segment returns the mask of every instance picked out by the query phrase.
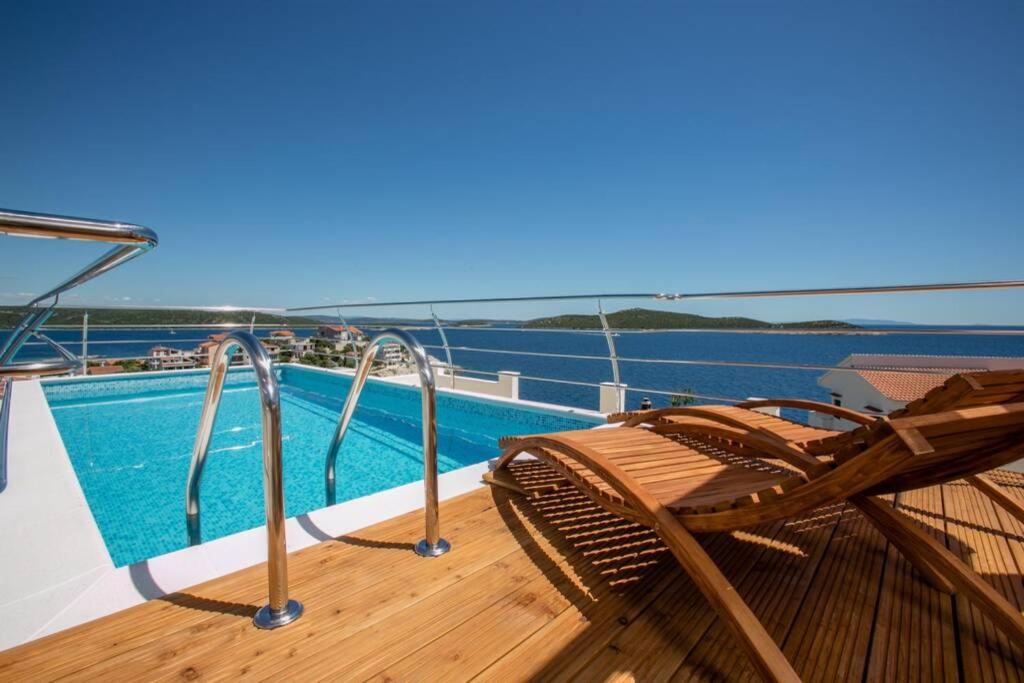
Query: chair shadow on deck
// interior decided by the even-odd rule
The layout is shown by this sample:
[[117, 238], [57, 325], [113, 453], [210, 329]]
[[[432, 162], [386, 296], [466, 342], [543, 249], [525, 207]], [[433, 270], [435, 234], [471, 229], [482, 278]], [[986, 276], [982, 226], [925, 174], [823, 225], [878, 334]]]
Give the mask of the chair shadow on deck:
[[[668, 657], [678, 676], [684, 672], [702, 679], [728, 680], [753, 673], [739, 655], [728, 657], [702, 641], [708, 639], [731, 651], [729, 637], [695, 588], [685, 588], [678, 582], [692, 583], [653, 531], [606, 511], [544, 463], [518, 463], [515, 481], [534, 496], [525, 497], [494, 486], [491, 490], [505, 524], [527, 556], [588, 624], [551, 649], [557, 633], [535, 639], [547, 649], [530, 663], [532, 680], [550, 680], [582, 675], [599, 678], [616, 670], [621, 674], [648, 665], [640, 651], [619, 650], [619, 640], [631, 622], [643, 613], [645, 638], [656, 638], [662, 649], [648, 649], [648, 657]], [[760, 588], [751, 593], [744, 574], [816, 572], [824, 557], [833, 552], [843, 556], [842, 546], [847, 543], [870, 543], [876, 556], [895, 552], [853, 507], [841, 503], [792, 519], [727, 534], [704, 534], [697, 537], [714, 558], [732, 558], [722, 569], [760, 614], [768, 603], [777, 605], [761, 616], [786, 652], [800, 644], [787, 642], [796, 623], [815, 622], [817, 611], [799, 616], [805, 608], [799, 596], [774, 597]], [[1014, 670], [1024, 664], [1024, 656], [972, 609], [956, 611], [953, 599], [936, 591], [931, 599], [949, 603], [960, 625], [957, 651], [984, 653]], [[900, 503], [899, 508], [923, 518], [914, 521], [943, 536], [946, 525], [967, 527], [1008, 543], [1024, 543], [1019, 535], [977, 520], [928, 512]], [[1024, 581], [1011, 565], [1006, 572], [979, 572], [1012, 600], [1024, 595]], [[913, 606], [933, 592], [914, 571], [912, 582], [885, 599]], [[895, 590], [883, 577], [904, 565], [891, 563], [880, 567], [877, 588], [870, 589], [869, 605], [883, 600], [883, 592]], [[869, 671], [870, 649], [849, 663], [858, 676]], [[800, 657], [792, 662], [810, 680], [815, 679], [813, 664]], [[701, 625], [675, 615], [687, 609], [703, 618]], [[947, 540], [961, 555], [973, 552], [964, 541]], [[876, 623], [872, 621], [869, 642], [875, 642]], [[819, 628], [830, 629], [833, 625], [823, 620]], [[781, 608], [786, 616], [770, 613]], [[884, 630], [876, 638], [886, 639]]]
[[[516, 481], [526, 490], [536, 492], [536, 497], [527, 498], [493, 486], [491, 491], [504, 522], [526, 555], [589, 624], [546, 662], [535, 661], [536, 670], [529, 675], [532, 680], [548, 680], [583, 675], [600, 677], [609, 672], [580, 667], [607, 650], [616, 651], [615, 638], [647, 607], [679, 595], [677, 582], [692, 583], [654, 531], [604, 510], [542, 462], [517, 464]], [[787, 555], [790, 562], [810, 561], [798, 542], [776, 543], [772, 538], [785, 524], [777, 523], [767, 530], [757, 527], [741, 533], [702, 535], [702, 544], [718, 543], [715, 555], [737, 554], [742, 559], [735, 564], [761, 569], [772, 564], [772, 553]], [[822, 528], [835, 527], [841, 517], [852, 513], [840, 505], [790, 522], [791, 536], [798, 538]], [[661, 643], [674, 644], [681, 639], [673, 618], [650, 621]], [[703, 674], [722, 679], [726, 672], [716, 672], [710, 662], [698, 661]], [[692, 585], [692, 599], [703, 603], [704, 599]], [[649, 609], [676, 609], [675, 605], [662, 604]], [[677, 606], [681, 610], [691, 606], [692, 600]], [[677, 655], [681, 663], [687, 654]]]

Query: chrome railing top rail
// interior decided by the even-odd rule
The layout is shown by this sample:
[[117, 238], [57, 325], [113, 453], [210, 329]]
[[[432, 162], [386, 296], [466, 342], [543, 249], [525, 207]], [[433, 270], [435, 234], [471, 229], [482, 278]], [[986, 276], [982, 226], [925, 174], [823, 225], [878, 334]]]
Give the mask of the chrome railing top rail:
[[336, 502], [336, 467], [337, 457], [378, 351], [382, 344], [397, 343], [405, 347], [413, 357], [420, 379], [421, 389], [425, 503], [425, 538], [414, 546], [415, 553], [425, 557], [436, 557], [450, 551], [450, 544], [439, 535], [439, 506], [437, 458], [436, 388], [434, 375], [429, 358], [420, 342], [405, 330], [390, 329], [379, 333], [371, 339], [362, 356], [356, 376], [348, 392], [334, 436], [329, 447], [325, 463], [325, 495], [328, 506]]
[[0, 233], [13, 236], [92, 241], [116, 245], [87, 266], [58, 285], [28, 302], [27, 306], [34, 310], [49, 299], [53, 300], [44, 311], [30, 310], [0, 348], [0, 369], [9, 366], [21, 347], [47, 320], [60, 295], [154, 248], [158, 243], [157, 234], [144, 226], [107, 221], [0, 209]]
[[0, 234], [57, 239], [92, 241], [117, 245], [88, 266], [49, 291], [34, 298], [26, 305], [35, 306], [112, 269], [135, 257], [148, 251], [158, 245], [158, 237], [151, 229], [138, 225], [109, 221], [0, 209]]
[[289, 312], [310, 311], [341, 308], [370, 308], [450, 304], [497, 303], [617, 299], [650, 299], [668, 301], [707, 299], [818, 296], [823, 295], [847, 295], [949, 291], [992, 289], [1024, 288], [1024, 280], [994, 280], [971, 282], [828, 288], [719, 292], [681, 293], [611, 293], [478, 298], [419, 300], [380, 302], [350, 302], [285, 308]]
[[295, 621], [302, 614], [303, 605], [288, 597], [288, 580], [283, 479], [280, 392], [272, 361], [258, 339], [249, 332], [233, 331], [218, 345], [211, 363], [211, 370], [190, 465], [185, 495], [186, 521], [189, 545], [201, 544], [201, 523], [200, 492], [203, 472], [217, 416], [226, 375], [234, 355], [240, 347], [247, 353], [255, 371], [261, 406], [264, 494], [267, 533], [269, 602], [254, 615], [254, 624], [260, 628], [273, 629]]
[[56, 239], [64, 239], [151, 247], [157, 244], [158, 238], [151, 229], [137, 225], [119, 222], [4, 209], [0, 209], [0, 233]]

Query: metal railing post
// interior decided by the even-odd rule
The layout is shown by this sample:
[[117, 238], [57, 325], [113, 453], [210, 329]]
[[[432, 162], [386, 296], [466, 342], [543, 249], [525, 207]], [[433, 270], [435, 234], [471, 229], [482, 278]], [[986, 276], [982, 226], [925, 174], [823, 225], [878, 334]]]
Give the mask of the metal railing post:
[[0, 351], [0, 367], [9, 365], [11, 361], [17, 354], [26, 342], [54, 313], [53, 307], [31, 309], [11, 332]]
[[81, 347], [81, 351], [82, 375], [88, 375], [88, 326], [89, 314], [87, 310], [83, 314], [82, 340]]
[[7, 462], [8, 440], [8, 431], [10, 419], [10, 407], [12, 400], [12, 392], [13, 382], [11, 377], [0, 377], [0, 395], [2, 395], [2, 403], [0, 403], [0, 494], [7, 488]]
[[380, 345], [393, 342], [399, 343], [409, 351], [416, 364], [421, 384], [422, 422], [425, 500], [425, 537], [414, 546], [415, 553], [425, 557], [435, 557], [447, 553], [452, 546], [439, 534], [439, 506], [437, 458], [436, 392], [434, 375], [426, 351], [416, 338], [404, 330], [392, 328], [380, 332], [371, 339], [361, 359], [359, 368], [345, 401], [334, 436], [328, 450], [325, 466], [325, 496], [328, 506], [336, 503], [336, 463], [338, 454]]
[[[621, 385], [618, 358], [610, 326], [609, 325], [600, 300], [598, 298], [598, 314], [609, 351], [609, 358], [611, 365], [613, 381], [617, 391]], [[624, 399], [624, 392], [617, 392], [617, 402], [620, 404], [616, 410], [625, 410]]]
[[442, 341], [442, 345], [446, 355], [447, 365], [447, 370], [451, 379], [451, 384], [450, 388], [455, 389], [455, 374], [452, 356], [446, 335], [434, 310], [432, 305], [430, 310], [433, 321]]
[[249, 355], [255, 373], [261, 401], [264, 489], [267, 534], [269, 602], [256, 613], [253, 620], [256, 626], [263, 629], [273, 629], [290, 623], [302, 616], [303, 604], [288, 597], [288, 583], [283, 482], [281, 416], [279, 387], [272, 362], [265, 348], [251, 332], [233, 331], [218, 345], [211, 363], [211, 374], [203, 405], [186, 488], [186, 523], [190, 545], [201, 544], [200, 489], [203, 471], [213, 432], [226, 376], [236, 351], [241, 348]]

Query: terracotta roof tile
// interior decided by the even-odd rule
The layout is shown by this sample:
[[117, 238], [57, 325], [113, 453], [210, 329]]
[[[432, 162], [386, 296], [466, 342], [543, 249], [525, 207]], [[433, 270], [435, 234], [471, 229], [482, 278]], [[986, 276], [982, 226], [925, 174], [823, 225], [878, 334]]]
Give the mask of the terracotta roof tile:
[[[928, 391], [941, 385], [955, 374], [972, 371], [967, 369], [936, 368], [933, 372], [895, 372], [888, 370], [858, 370], [857, 373], [868, 382], [885, 397], [897, 401], [910, 401], [924, 396]], [[921, 370], [930, 370], [925, 367]]]

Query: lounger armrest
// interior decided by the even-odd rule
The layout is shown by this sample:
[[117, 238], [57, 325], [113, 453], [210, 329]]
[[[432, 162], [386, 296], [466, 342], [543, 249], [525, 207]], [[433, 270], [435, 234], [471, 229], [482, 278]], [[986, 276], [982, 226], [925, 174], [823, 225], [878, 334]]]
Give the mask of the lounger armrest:
[[763, 407], [781, 407], [806, 410], [830, 415], [862, 425], [869, 425], [874, 423], [877, 418], [849, 409], [822, 402], [796, 399], [759, 399], [737, 403], [736, 407], [748, 409], [753, 409]]

